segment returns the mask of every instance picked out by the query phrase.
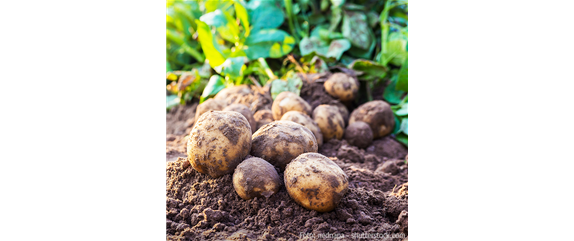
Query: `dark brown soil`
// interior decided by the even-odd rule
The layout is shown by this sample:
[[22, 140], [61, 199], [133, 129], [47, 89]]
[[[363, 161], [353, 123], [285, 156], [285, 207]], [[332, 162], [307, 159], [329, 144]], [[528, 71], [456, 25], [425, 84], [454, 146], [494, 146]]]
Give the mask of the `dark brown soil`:
[[[167, 114], [166, 177], [166, 240], [301, 240], [321, 239], [320, 234], [344, 236], [343, 240], [357, 240], [351, 235], [366, 233], [384, 235], [401, 235], [408, 236], [408, 164], [404, 162], [408, 149], [389, 136], [374, 140], [367, 148], [361, 149], [350, 145], [344, 140], [332, 139], [319, 148], [319, 152], [328, 157], [341, 167], [348, 177], [349, 189], [335, 210], [325, 213], [321, 213], [303, 208], [290, 198], [283, 184], [276, 194], [268, 198], [241, 199], [233, 187], [231, 173], [215, 179], [192, 169], [186, 157], [186, 135], [191, 131], [196, 105], [176, 107]], [[318, 99], [306, 99], [313, 107], [326, 100], [326, 96], [319, 96]], [[281, 180], [284, 173], [277, 169]], [[388, 240], [403, 240], [403, 238], [385, 239]]]

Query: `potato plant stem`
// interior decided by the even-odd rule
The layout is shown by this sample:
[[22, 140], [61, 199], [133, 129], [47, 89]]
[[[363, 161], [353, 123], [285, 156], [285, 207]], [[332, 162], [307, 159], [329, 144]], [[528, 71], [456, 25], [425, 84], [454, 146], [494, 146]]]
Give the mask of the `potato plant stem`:
[[278, 78], [279, 77], [275, 76], [273, 72], [269, 67], [265, 59], [263, 58], [258, 58], [258, 60], [261, 65], [264, 69], [267, 75], [269, 76], [270, 80], [273, 80]]
[[295, 31], [294, 22], [295, 21], [292, 9], [292, 0], [284, 0], [285, 8], [287, 13], [288, 21], [288, 25], [290, 30], [292, 34], [295, 39], [296, 43], [299, 43], [300, 40], [297, 31]]

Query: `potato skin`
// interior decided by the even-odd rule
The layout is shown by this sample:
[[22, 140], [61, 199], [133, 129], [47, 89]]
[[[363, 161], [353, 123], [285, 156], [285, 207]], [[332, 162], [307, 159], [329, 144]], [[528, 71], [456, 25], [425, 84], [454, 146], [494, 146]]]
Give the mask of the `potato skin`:
[[368, 124], [362, 121], [358, 121], [349, 125], [345, 131], [344, 138], [351, 145], [353, 145], [363, 149], [368, 147], [372, 143], [373, 139], [373, 133], [371, 129]]
[[290, 121], [278, 120], [263, 126], [253, 134], [252, 139], [251, 155], [261, 158], [284, 171], [285, 166], [295, 158], [301, 154], [309, 152], [318, 152], [318, 145], [315, 137], [311, 131], [302, 125]]
[[239, 196], [244, 199], [247, 200], [257, 197], [264, 197], [268, 198], [273, 194], [279, 191], [281, 184], [281, 179], [278, 174], [273, 165], [262, 159], [257, 157], [252, 157], [246, 159], [237, 166], [233, 175], [233, 186]]
[[201, 173], [207, 174], [214, 178], [227, 174], [232, 173], [237, 165], [248, 155], [251, 147], [251, 130], [247, 120], [241, 113], [230, 111], [209, 111], [202, 115], [192, 129], [187, 145], [187, 155], [191, 165], [194, 169]]
[[333, 100], [328, 103], [328, 104], [334, 106], [338, 108], [339, 112], [343, 118], [344, 122], [344, 123], [348, 123], [349, 117], [349, 112], [346, 106], [341, 103], [341, 102], [337, 100]]
[[225, 101], [218, 100], [214, 99], [208, 99], [202, 103], [197, 106], [196, 110], [195, 119], [196, 124], [202, 114], [211, 110], [218, 111], [219, 111], [223, 110], [226, 106], [226, 105]]
[[395, 121], [394, 116], [389, 104], [381, 100], [374, 100], [366, 103], [360, 106], [353, 111], [349, 119], [349, 125], [357, 121], [362, 121], [368, 124], [371, 128], [373, 132], [373, 138], [376, 139], [385, 136], [389, 134], [393, 131], [395, 125]]
[[343, 101], [347, 101], [354, 100], [357, 96], [359, 88], [358, 83], [353, 77], [347, 74], [343, 73], [335, 73], [325, 81], [324, 86], [328, 94]]
[[323, 141], [324, 143], [333, 138], [341, 140], [344, 134], [345, 126], [343, 118], [339, 112], [338, 108], [334, 106], [328, 105], [318, 105], [313, 112], [313, 119], [317, 124], [320, 129], [323, 136]]
[[223, 109], [223, 111], [233, 111], [241, 113], [248, 121], [250, 125], [252, 133], [256, 131], [257, 124], [255, 120], [252, 112], [247, 106], [240, 104], [231, 104]]
[[284, 91], [279, 94], [274, 101], [272, 107], [272, 111], [274, 120], [280, 120], [283, 115], [287, 112], [292, 110], [299, 111], [310, 116], [312, 109], [310, 105], [303, 99], [298, 95], [292, 92]]
[[318, 146], [322, 146], [323, 142], [323, 137], [320, 129], [315, 121], [310, 117], [298, 111], [289, 111], [282, 116], [281, 120], [293, 121], [294, 122], [302, 125], [310, 130], [314, 135], [317, 141]]
[[269, 123], [274, 121], [273, 118], [272, 111], [268, 109], [263, 109], [258, 111], [254, 114], [254, 118], [257, 123], [257, 126], [255, 131], [259, 129], [263, 126]]
[[214, 96], [214, 99], [220, 100], [224, 100], [229, 104], [233, 103], [235, 102], [237, 98], [243, 97], [243, 96], [252, 94], [252, 90], [246, 85], [237, 85], [239, 86], [235, 86], [223, 89]]
[[306, 208], [320, 212], [325, 212], [332, 211], [338, 204], [348, 190], [348, 177], [338, 165], [328, 158], [318, 153], [306, 153], [299, 156], [287, 165], [284, 174], [284, 182], [289, 195], [300, 205]]

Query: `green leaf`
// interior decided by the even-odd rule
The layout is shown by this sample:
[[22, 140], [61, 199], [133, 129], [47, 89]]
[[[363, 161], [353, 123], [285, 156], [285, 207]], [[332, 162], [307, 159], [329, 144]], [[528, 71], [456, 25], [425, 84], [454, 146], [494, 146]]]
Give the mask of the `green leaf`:
[[209, 80], [201, 96], [200, 101], [202, 103], [208, 98], [216, 94], [220, 91], [225, 88], [225, 85], [224, 80], [221, 76], [217, 75], [213, 75]]
[[330, 32], [335, 31], [341, 21], [342, 17], [342, 10], [339, 6], [339, 8], [335, 8], [331, 10], [331, 21], [329, 29], [328, 29]]
[[395, 139], [400, 142], [406, 145], [407, 147], [408, 145], [408, 135], [405, 135], [404, 133], [400, 133], [396, 135]]
[[349, 65], [349, 68], [355, 70], [360, 71], [367, 75], [371, 77], [379, 78], [383, 78], [386, 74], [388, 70], [387, 69], [387, 68], [380, 64], [379, 63], [368, 60], [362, 59], [358, 59], [354, 61]]
[[209, 0], [205, 1], [205, 8], [208, 13], [211, 12], [212, 12], [218, 9], [224, 9], [231, 4], [231, 0]]
[[338, 60], [339, 60], [343, 53], [348, 50], [351, 46], [351, 43], [346, 39], [339, 39], [337, 40], [332, 40], [330, 44], [327, 52], [326, 57], [334, 57]]
[[398, 74], [398, 80], [396, 86], [397, 90], [408, 91], [408, 55], [401, 67]]
[[331, 4], [332, 4], [331, 8], [333, 9], [336, 8], [340, 8], [345, 2], [345, 0], [331, 0]]
[[401, 129], [400, 127], [401, 127], [400, 123], [401, 123], [399, 118], [395, 115], [394, 117], [395, 121], [395, 125], [392, 133], [394, 134], [398, 134], [399, 133]]
[[167, 61], [166, 62], [166, 73], [172, 71], [170, 63]]
[[166, 96], [166, 109], [168, 109], [168, 110], [177, 105], [180, 103], [179, 97], [176, 95], [168, 95], [170, 96]]
[[243, 36], [249, 36], [250, 30], [249, 20], [247, 11], [243, 5], [239, 2], [235, 2], [234, 4], [235, 10], [237, 16], [240, 20], [245, 32], [245, 35]]
[[407, 135], [408, 135], [408, 118], [404, 118], [402, 121], [401, 126], [401, 131]]
[[271, 94], [273, 99], [275, 99], [280, 93], [284, 91], [288, 91], [294, 93], [298, 95], [300, 94], [300, 90], [303, 84], [302, 80], [298, 74], [292, 71], [289, 71], [285, 76], [285, 80], [281, 79], [277, 79], [272, 82], [271, 85]]
[[407, 116], [408, 114], [408, 102], [404, 104], [403, 104], [401, 108], [401, 109], [398, 110], [394, 113], [398, 116]]
[[195, 20], [198, 26], [197, 32], [198, 32], [199, 39], [202, 49], [206, 56], [209, 61], [209, 64], [213, 67], [221, 65], [225, 60], [224, 56], [217, 50], [214, 44], [214, 39], [211, 33], [210, 28], [207, 24], [199, 20]]
[[389, 34], [387, 45], [387, 52], [382, 52], [382, 56], [383, 60], [394, 65], [400, 66], [403, 62], [404, 63], [408, 55], [407, 48], [408, 36], [406, 36], [404, 31], [396, 31], [398, 32], [393, 32]]
[[392, 79], [391, 77], [391, 82], [388, 84], [384, 90], [383, 94], [383, 98], [388, 102], [392, 104], [397, 104], [401, 102], [403, 94], [405, 93], [404, 91], [396, 90], [396, 83], [397, 79], [395, 75]]
[[329, 47], [326, 42], [317, 37], [313, 36], [309, 37], [305, 37], [300, 41], [299, 45], [300, 51], [303, 56], [307, 55], [313, 52], [314, 51], [318, 54], [325, 56], [327, 53], [329, 49]]
[[311, 68], [310, 73], [323, 73], [329, 71], [329, 69], [325, 61], [318, 56], [314, 56], [311, 60], [310, 62]]
[[228, 76], [232, 79], [235, 79], [243, 77], [243, 71], [245, 68], [246, 57], [236, 57], [234, 58], [230, 58], [226, 59], [224, 63], [221, 65], [214, 68], [217, 72], [223, 75]]
[[349, 40], [353, 46], [366, 50], [369, 49], [373, 41], [372, 30], [369, 28], [366, 15], [361, 12], [351, 11], [343, 11], [344, 18], [343, 19], [343, 23], [341, 28], [343, 36]]
[[283, 23], [285, 16], [282, 10], [278, 8], [274, 1], [264, 0], [252, 0], [247, 4], [248, 12], [249, 19], [252, 26], [252, 30], [255, 31], [262, 29], [268, 29], [275, 28], [279, 27]]
[[203, 15], [199, 18], [201, 21], [210, 26], [221, 27], [221, 26], [225, 26], [228, 22], [223, 13], [220, 9], [217, 9], [212, 12], [207, 13]]
[[269, 57], [274, 58], [278, 58], [283, 56], [291, 52], [295, 44], [295, 39], [284, 31], [275, 29], [264, 29], [253, 33], [245, 40], [245, 45], [243, 50], [250, 61], [259, 58], [265, 58]]

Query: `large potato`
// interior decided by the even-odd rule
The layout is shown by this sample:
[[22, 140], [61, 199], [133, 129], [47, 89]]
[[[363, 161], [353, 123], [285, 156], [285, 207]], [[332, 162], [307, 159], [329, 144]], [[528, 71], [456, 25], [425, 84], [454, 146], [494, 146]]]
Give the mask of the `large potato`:
[[353, 77], [347, 74], [343, 73], [335, 73], [325, 81], [324, 86], [328, 94], [343, 101], [347, 101], [354, 100], [357, 96], [359, 88], [358, 83]]
[[240, 104], [231, 104], [223, 109], [223, 111], [233, 111], [241, 113], [248, 121], [250, 125], [252, 133], [256, 131], [257, 124], [255, 120], [252, 112], [247, 106]]
[[253, 93], [251, 89], [250, 89], [248, 85], [240, 85], [236, 86], [230, 87], [224, 89], [217, 93], [214, 97], [214, 99], [220, 100], [224, 100], [229, 104], [235, 103], [236, 99], [240, 98], [246, 95], [249, 95]]
[[393, 131], [395, 123], [394, 116], [389, 104], [381, 100], [374, 100], [376, 101], [371, 101], [364, 104], [355, 109], [351, 114], [349, 121], [349, 125], [357, 121], [362, 121], [368, 124], [371, 128], [373, 132], [373, 138], [376, 139], [384, 136], [389, 134]]
[[226, 105], [225, 101], [213, 99], [208, 99], [202, 103], [197, 106], [196, 111], [195, 118], [195, 122], [197, 122], [202, 114], [211, 110], [216, 111], [220, 111], [224, 109]]
[[328, 104], [334, 106], [338, 108], [339, 112], [343, 118], [344, 122], [347, 123], [348, 123], [349, 116], [349, 112], [346, 106], [341, 103], [341, 102], [337, 100], [333, 100], [328, 103]]
[[345, 128], [344, 120], [339, 111], [337, 107], [329, 105], [318, 105], [313, 112], [313, 119], [317, 124], [320, 129], [323, 136], [323, 141], [324, 143], [333, 138], [341, 140], [343, 136]]
[[233, 172], [236, 166], [249, 154], [251, 146], [251, 131], [249, 123], [243, 115], [237, 112], [229, 111], [209, 111], [201, 116], [192, 129], [187, 145], [187, 155], [192, 167], [196, 170], [201, 173], [207, 174], [214, 178]]
[[279, 94], [274, 101], [272, 107], [273, 118], [276, 120], [280, 120], [283, 115], [287, 112], [292, 110], [299, 111], [305, 114], [310, 115], [312, 110], [310, 105], [303, 99], [298, 95], [292, 92], [284, 91]]
[[300, 205], [306, 208], [321, 212], [327, 212], [333, 210], [337, 205], [348, 189], [348, 177], [338, 165], [328, 158], [318, 153], [306, 153], [299, 156], [287, 165], [284, 174], [284, 182], [289, 195]]
[[317, 141], [318, 145], [318, 146], [322, 146], [323, 142], [323, 137], [321, 131], [318, 126], [316, 122], [310, 117], [298, 111], [289, 111], [282, 116], [281, 120], [293, 121], [294, 122], [302, 125], [310, 130], [314, 135]]
[[257, 157], [252, 157], [243, 161], [237, 166], [233, 175], [233, 184], [234, 188], [240, 197], [246, 200], [256, 197], [263, 197], [269, 198], [270, 196], [278, 191], [281, 185], [281, 180], [273, 165], [262, 159]]
[[288, 163], [301, 154], [309, 152], [318, 152], [318, 145], [315, 137], [311, 131], [302, 125], [289, 121], [278, 120], [270, 123], [262, 127], [253, 134], [252, 139], [252, 144], [251, 155], [262, 158], [277, 167], [283, 170]]

